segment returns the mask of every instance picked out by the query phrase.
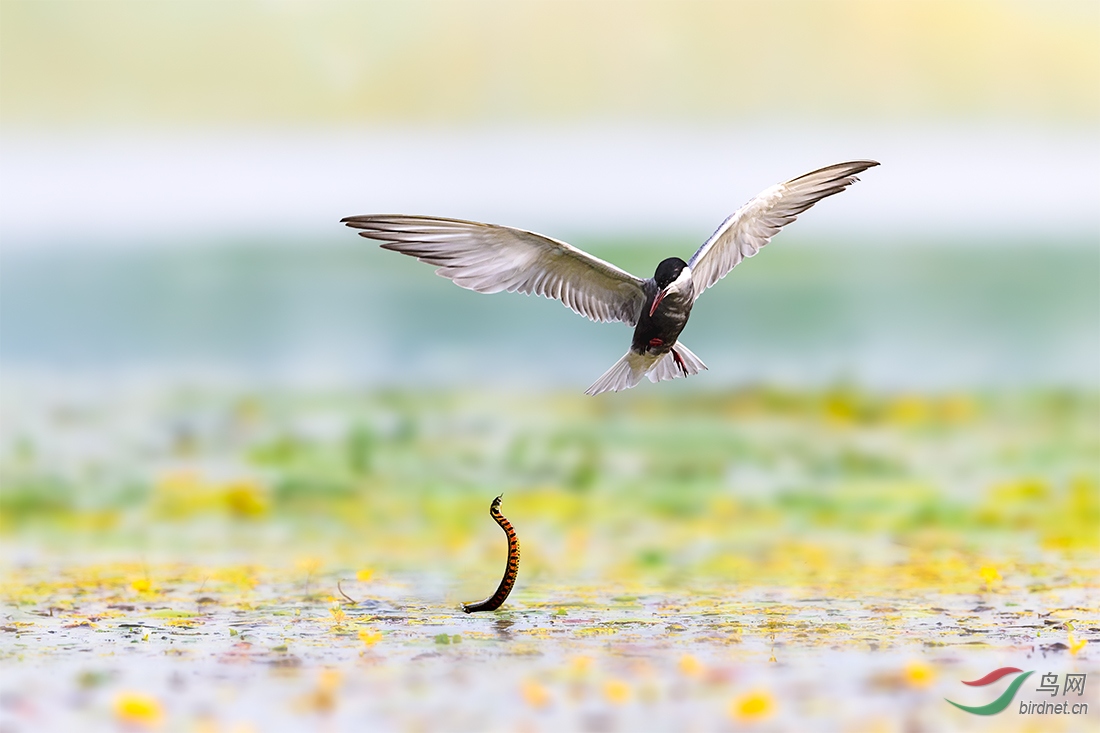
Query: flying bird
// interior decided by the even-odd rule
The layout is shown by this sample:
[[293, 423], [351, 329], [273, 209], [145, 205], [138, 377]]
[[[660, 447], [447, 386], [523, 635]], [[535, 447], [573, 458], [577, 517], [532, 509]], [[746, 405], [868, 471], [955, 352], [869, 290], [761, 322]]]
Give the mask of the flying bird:
[[409, 215], [371, 215], [347, 217], [341, 221], [364, 237], [383, 242], [380, 247], [405, 254], [437, 267], [436, 273], [467, 289], [485, 293], [515, 291], [557, 299], [577, 313], [597, 322], [620, 321], [635, 328], [629, 351], [585, 391], [590, 395], [633, 388], [646, 376], [653, 382], [697, 374], [708, 367], [678, 339], [698, 297], [747, 257], [755, 255], [781, 228], [822, 199], [838, 193], [859, 179], [855, 175], [880, 164], [867, 160], [834, 164], [767, 188], [726, 219], [687, 262], [675, 256], [660, 261], [652, 278], [642, 279], [564, 242], [535, 233], [504, 226], [445, 218]]

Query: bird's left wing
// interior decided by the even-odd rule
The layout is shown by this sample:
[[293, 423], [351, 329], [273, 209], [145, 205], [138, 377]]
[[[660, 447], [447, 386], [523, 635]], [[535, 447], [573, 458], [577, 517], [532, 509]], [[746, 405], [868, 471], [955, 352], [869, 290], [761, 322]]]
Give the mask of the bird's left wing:
[[866, 160], [841, 163], [816, 170], [786, 182], [768, 188], [731, 215], [693, 256], [689, 262], [695, 287], [696, 299], [708, 288], [722, 278], [745, 258], [753, 256], [784, 226], [822, 199], [837, 193], [858, 180], [856, 174], [880, 164]]
[[621, 321], [632, 326], [636, 324], [644, 300], [643, 281], [627, 272], [566, 243], [527, 231], [496, 225], [444, 218], [404, 215], [347, 216], [342, 222], [360, 231], [360, 236], [384, 242], [381, 247], [415, 257], [423, 262], [437, 266], [437, 274], [450, 279], [462, 287], [484, 293], [515, 291], [557, 299], [579, 314], [598, 322]]

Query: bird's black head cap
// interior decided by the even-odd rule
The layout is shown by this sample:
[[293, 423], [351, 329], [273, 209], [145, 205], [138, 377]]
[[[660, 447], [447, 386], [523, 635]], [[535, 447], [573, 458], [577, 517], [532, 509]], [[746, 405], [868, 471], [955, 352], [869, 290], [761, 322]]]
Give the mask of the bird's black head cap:
[[654, 274], [654, 279], [658, 287], [663, 289], [673, 282], [687, 266], [686, 262], [679, 258], [674, 257], [663, 260], [657, 267]]

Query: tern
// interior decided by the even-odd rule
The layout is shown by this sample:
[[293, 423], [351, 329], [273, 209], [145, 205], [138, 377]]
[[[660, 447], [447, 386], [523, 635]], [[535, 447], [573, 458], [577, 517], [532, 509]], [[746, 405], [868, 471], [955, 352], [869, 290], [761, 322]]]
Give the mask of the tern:
[[642, 279], [562, 241], [521, 229], [456, 219], [411, 215], [354, 215], [340, 220], [364, 237], [382, 242], [381, 247], [410, 256], [437, 267], [436, 273], [462, 287], [482, 293], [521, 292], [559, 300], [575, 312], [597, 322], [619, 321], [635, 328], [632, 343], [626, 354], [585, 391], [590, 395], [633, 388], [646, 376], [653, 382], [694, 375], [708, 367], [678, 339], [700, 294], [724, 277], [745, 258], [753, 256], [785, 226], [822, 199], [840, 192], [859, 179], [855, 175], [880, 164], [868, 159], [829, 165], [766, 189], [727, 218], [687, 262], [675, 256], [660, 261], [652, 278]]

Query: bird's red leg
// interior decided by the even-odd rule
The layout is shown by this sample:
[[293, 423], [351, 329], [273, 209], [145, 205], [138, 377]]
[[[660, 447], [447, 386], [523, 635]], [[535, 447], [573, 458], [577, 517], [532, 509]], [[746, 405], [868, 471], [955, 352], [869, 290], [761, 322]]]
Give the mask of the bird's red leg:
[[674, 349], [672, 349], [671, 352], [676, 362], [679, 366], [681, 370], [685, 377], [689, 376], [688, 372], [684, 363], [681, 357], [678, 352]]

